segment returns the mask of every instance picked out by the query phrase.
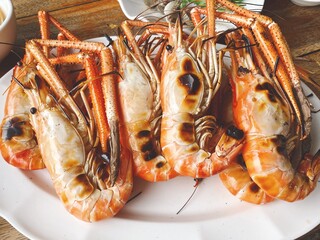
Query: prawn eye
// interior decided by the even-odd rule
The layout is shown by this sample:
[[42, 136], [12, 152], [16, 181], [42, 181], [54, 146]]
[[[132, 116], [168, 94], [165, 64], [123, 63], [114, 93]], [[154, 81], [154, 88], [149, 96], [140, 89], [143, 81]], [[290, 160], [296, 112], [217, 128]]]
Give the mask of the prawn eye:
[[167, 46], [166, 44], [166, 50], [168, 51], [172, 51], [173, 47], [172, 46], [168, 44]]
[[37, 110], [35, 107], [31, 107], [30, 109], [30, 113], [33, 114], [34, 114], [38, 111]]
[[239, 140], [243, 138], [244, 136], [244, 132], [241, 130], [232, 125], [231, 126], [227, 128], [226, 133], [229, 136], [235, 139]]

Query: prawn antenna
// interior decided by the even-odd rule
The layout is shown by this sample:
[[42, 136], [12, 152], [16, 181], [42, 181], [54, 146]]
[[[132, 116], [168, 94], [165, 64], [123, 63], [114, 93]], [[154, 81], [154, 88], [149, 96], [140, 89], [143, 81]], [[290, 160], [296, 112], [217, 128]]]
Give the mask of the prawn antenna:
[[6, 42], [1, 42], [0, 40], [0, 44], [4, 45], [8, 45], [16, 47], [23, 49], [24, 49], [26, 48], [20, 45]]
[[76, 82], [72, 88], [69, 92], [69, 94], [73, 94], [73, 93], [78, 91], [79, 90], [89, 82], [100, 78], [106, 76], [114, 74], [119, 76], [122, 80], [123, 79], [121, 75], [118, 71], [113, 71], [106, 73], [102, 73], [102, 74], [96, 77], [89, 80], [87, 78], [83, 78]]
[[13, 79], [22, 89], [26, 90], [24, 89], [31, 89], [27, 87], [23, 85], [23, 84], [19, 79], [14, 76], [13, 75]]
[[113, 44], [114, 40], [107, 34], [104, 34], [104, 36], [107, 40], [109, 42], [107, 46], [108, 47]]
[[250, 46], [251, 46], [249, 38], [244, 34], [242, 34], [242, 39], [245, 43], [246, 47], [247, 52], [248, 51], [251, 58], [252, 59], [253, 59], [253, 55], [252, 50]]
[[226, 35], [230, 33], [235, 32], [242, 29], [241, 25], [240, 27], [233, 28], [227, 29], [221, 33], [217, 35], [217, 41], [218, 43], [221, 39], [222, 40], [221, 44], [225, 44], [224, 40]]
[[276, 60], [274, 68], [273, 75], [276, 76], [276, 73], [278, 66], [280, 58], [279, 55]]
[[142, 192], [141, 190], [140, 192], [139, 192], [135, 195], [130, 198], [126, 203], [127, 204], [136, 198], [143, 193]]
[[195, 182], [194, 189], [191, 195], [180, 209], [177, 211], [176, 215], [178, 215], [186, 206], [191, 200], [195, 194], [199, 186], [203, 179], [201, 178], [198, 178], [194, 179], [196, 183]]
[[[22, 60], [22, 58], [16, 51], [12, 50], [11, 50], [12, 53], [17, 56], [20, 60], [19, 62], [23, 61]], [[18, 62], [17, 64], [19, 64]]]
[[304, 57], [315, 53], [320, 52], [320, 48], [312, 51], [310, 51], [308, 52], [300, 55], [296, 57]]

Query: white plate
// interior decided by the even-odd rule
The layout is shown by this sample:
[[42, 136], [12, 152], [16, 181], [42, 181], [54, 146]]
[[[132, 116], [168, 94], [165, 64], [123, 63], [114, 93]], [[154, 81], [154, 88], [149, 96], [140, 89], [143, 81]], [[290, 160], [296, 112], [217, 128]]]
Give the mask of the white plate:
[[[293, 203], [278, 201], [260, 206], [242, 202], [228, 192], [221, 183], [218, 176], [214, 176], [203, 181], [199, 187], [195, 195], [184, 210], [179, 215], [175, 214], [182, 206], [193, 191], [194, 180], [186, 177], [178, 177], [168, 182], [156, 183], [147, 183], [139, 179], [135, 180], [133, 197], [138, 191], [143, 193], [127, 204], [120, 214], [113, 218], [94, 223], [83, 222], [70, 215], [65, 209], [55, 193], [46, 170], [32, 171], [22, 171], [8, 164], [0, 158], [0, 215], [6, 219], [19, 231], [31, 239], [61, 240], [108, 239], [137, 239], [141, 240], [162, 239], [204, 240], [215, 239], [257, 239], [262, 240], [293, 239], [304, 234], [312, 229], [320, 223], [320, 186], [304, 200]], [[10, 82], [12, 70], [0, 79], [0, 117], [2, 121], [5, 96], [3, 94]], [[320, 113], [313, 115], [313, 152], [320, 146], [319, 132]], [[310, 98], [315, 109], [320, 109], [320, 101], [315, 97]], [[104, 41], [103, 37], [95, 40]], [[311, 92], [307, 87], [306, 94]]]
[[[143, 0], [118, 0], [119, 3], [122, 10], [126, 17], [130, 19], [135, 19], [140, 13], [144, 12], [144, 15], [150, 16], [153, 15], [157, 17], [162, 17], [163, 15], [159, 12], [151, 10], [150, 10], [146, 12], [143, 11], [149, 8], [144, 2]], [[244, 0], [243, 3], [245, 4], [244, 7], [255, 12], [261, 12], [263, 8], [265, 0]], [[224, 30], [229, 28], [233, 26], [233, 25], [224, 21], [217, 21], [216, 28], [218, 30]], [[146, 18], [142, 18], [143, 21]]]

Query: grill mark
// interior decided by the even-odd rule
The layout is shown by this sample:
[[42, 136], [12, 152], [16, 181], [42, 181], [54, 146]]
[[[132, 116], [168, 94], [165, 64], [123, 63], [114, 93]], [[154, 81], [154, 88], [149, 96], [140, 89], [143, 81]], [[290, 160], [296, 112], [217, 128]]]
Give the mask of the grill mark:
[[165, 164], [165, 162], [161, 162], [163, 161], [159, 162], [156, 164], [157, 169], [158, 168], [162, 168]]
[[275, 89], [270, 83], [266, 82], [265, 82], [261, 84], [258, 84], [256, 87], [257, 92], [258, 91], [266, 91], [268, 97], [271, 102], [276, 102], [278, 98], [282, 103], [282, 99], [278, 93]]
[[139, 132], [138, 131], [137, 138], [141, 138], [150, 137], [151, 133], [149, 130], [143, 130]]
[[145, 161], [149, 161], [153, 159], [158, 155], [157, 152], [154, 147], [152, 140], [148, 140], [146, 143], [141, 146], [141, 152], [143, 153], [143, 157]]
[[182, 123], [179, 127], [178, 132], [180, 133], [179, 136], [182, 141], [191, 142], [195, 141], [194, 140], [194, 129], [192, 124], [190, 123]]
[[251, 191], [251, 192], [256, 193], [258, 193], [260, 189], [260, 187], [254, 182], [252, 182], [249, 187]]
[[194, 67], [192, 60], [189, 58], [185, 59], [182, 63], [182, 67], [184, 71], [189, 72], [193, 72], [195, 70]]
[[188, 93], [188, 94], [193, 95], [197, 94], [200, 88], [200, 82], [198, 77], [194, 74], [190, 73], [188, 73], [181, 75], [178, 79], [182, 86], [185, 87]]
[[23, 133], [22, 125], [26, 124], [25, 123], [25, 121], [23, 121], [19, 118], [17, 117], [15, 117], [5, 123], [2, 130], [2, 139], [7, 140], [5, 141], [10, 140], [14, 137], [17, 136], [21, 136]]

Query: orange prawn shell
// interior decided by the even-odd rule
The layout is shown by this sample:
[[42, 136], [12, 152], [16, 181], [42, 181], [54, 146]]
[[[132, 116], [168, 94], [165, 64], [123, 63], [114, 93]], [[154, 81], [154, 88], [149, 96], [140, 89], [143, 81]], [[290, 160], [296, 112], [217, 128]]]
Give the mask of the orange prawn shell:
[[[8, 92], [4, 108], [4, 118], [1, 123], [0, 127], [1, 131], [0, 146], [1, 153], [5, 161], [14, 166], [22, 169], [31, 170], [41, 169], [45, 167], [40, 152], [35, 134], [29, 120], [29, 110], [31, 107], [27, 96], [22, 88], [12, 79]], [[15, 66], [13, 76], [19, 79], [23, 84], [26, 77], [32, 77], [26, 68]], [[8, 136], [10, 129], [14, 125], [18, 125], [13, 127], [19, 132], [18, 135]]]
[[[188, 112], [195, 113], [198, 109], [202, 102], [204, 89], [204, 77], [200, 70], [196, 64], [196, 60], [192, 58], [190, 54], [186, 53], [182, 48], [178, 48], [172, 52], [165, 54], [167, 55], [165, 64], [164, 65], [162, 73], [161, 88], [161, 103], [164, 109], [165, 108], [167, 113]], [[164, 96], [170, 96], [169, 98]]]
[[280, 134], [286, 135], [289, 131], [290, 122], [290, 111], [285, 102], [277, 92], [274, 86], [270, 82], [265, 80], [265, 78], [260, 75], [249, 72], [251, 73], [246, 74], [238, 73], [232, 82], [233, 88], [233, 93], [235, 94], [233, 102], [234, 120], [237, 126], [247, 134], [253, 134], [257, 133], [265, 135]]

